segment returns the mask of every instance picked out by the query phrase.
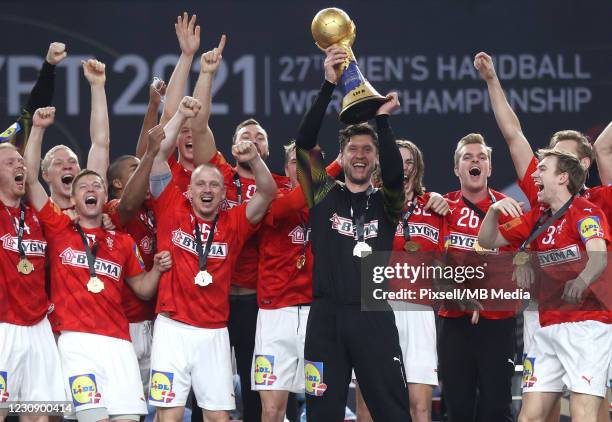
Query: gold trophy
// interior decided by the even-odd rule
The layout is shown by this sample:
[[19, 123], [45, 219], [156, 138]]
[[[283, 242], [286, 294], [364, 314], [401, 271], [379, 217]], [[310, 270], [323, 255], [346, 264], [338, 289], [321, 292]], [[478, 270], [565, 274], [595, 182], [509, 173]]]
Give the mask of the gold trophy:
[[347, 59], [340, 67], [341, 73], [339, 83], [343, 93], [342, 106], [339, 118], [344, 124], [354, 124], [364, 122], [372, 119], [381, 105], [386, 102], [386, 98], [377, 92], [360, 72], [353, 52], [351, 48], [354, 42], [356, 34], [356, 29], [355, 25], [348, 15], [343, 10], [336, 8], [327, 8], [318, 12], [312, 21], [311, 30], [316, 45], [323, 51], [332, 46], [345, 49], [348, 55]]

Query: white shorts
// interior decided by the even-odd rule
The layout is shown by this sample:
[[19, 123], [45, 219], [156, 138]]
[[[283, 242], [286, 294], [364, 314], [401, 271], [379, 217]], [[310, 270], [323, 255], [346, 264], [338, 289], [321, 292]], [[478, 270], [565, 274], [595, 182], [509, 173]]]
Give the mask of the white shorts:
[[0, 323], [0, 404], [9, 401], [66, 401], [59, 355], [49, 321], [46, 317], [35, 325], [29, 326], [24, 326], [7, 323]]
[[415, 384], [424, 384], [438, 386], [437, 350], [435, 316], [431, 307], [418, 304], [403, 302], [399, 309], [394, 301], [393, 307], [406, 374], [407, 382]]
[[152, 321], [143, 321], [136, 323], [130, 323], [129, 326], [130, 336], [135, 353], [137, 358], [144, 392], [148, 391], [151, 362], [152, 332]]
[[608, 379], [607, 374], [612, 354], [612, 326], [596, 321], [582, 321], [551, 325], [537, 330], [524, 362], [523, 383], [523, 392], [562, 392], [565, 387], [572, 392], [604, 397], [607, 389]]
[[523, 358], [525, 357], [528, 351], [532, 344], [535, 333], [541, 326], [539, 320], [539, 313], [537, 309], [537, 305], [534, 309], [531, 309], [531, 304], [528, 308], [523, 311]]
[[159, 314], [155, 322], [151, 361], [151, 375], [149, 395], [149, 404], [159, 407], [170, 407], [185, 406], [190, 389], [192, 386], [199, 407], [208, 410], [231, 410], [235, 408], [235, 401], [231, 362], [231, 350], [227, 328], [211, 329], [201, 328], [182, 323]]
[[75, 407], [76, 412], [94, 408], [105, 408], [110, 416], [117, 415], [147, 415], [147, 408], [145, 398], [143, 394], [137, 359], [131, 342], [122, 339], [96, 334], [68, 331], [63, 331], [59, 338], [58, 343], [66, 390]]
[[304, 348], [307, 322], [310, 306], [293, 306], [272, 310], [260, 309], [258, 313], [254, 353], [251, 374], [251, 390], [279, 390], [300, 393], [305, 392], [304, 367]]

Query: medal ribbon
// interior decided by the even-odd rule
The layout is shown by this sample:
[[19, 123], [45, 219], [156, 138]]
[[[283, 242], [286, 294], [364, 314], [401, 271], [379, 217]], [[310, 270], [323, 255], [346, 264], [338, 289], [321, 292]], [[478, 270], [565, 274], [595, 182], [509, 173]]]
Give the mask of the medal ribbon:
[[[461, 197], [463, 201], [467, 206], [469, 208], [473, 211], [479, 216], [480, 220], [483, 220], [486, 214], [486, 213], [469, 200], [464, 196]], [[496, 203], [496, 199], [493, 195], [490, 190], [488, 190], [488, 194], [492, 203]]]
[[90, 276], [91, 278], [96, 277], [95, 262], [97, 251], [98, 243], [94, 241], [93, 248], [90, 248], [88, 240], [84, 232], [78, 223], [76, 224], [76, 228], [80, 235], [82, 240], [86, 255], [89, 269]]
[[410, 227], [409, 220], [415, 209], [417, 200], [416, 195], [415, 197], [410, 205], [407, 210], [402, 217], [402, 222], [403, 234], [405, 241], [409, 241], [411, 240], [410, 231]]
[[353, 221], [353, 224], [355, 228], [357, 236], [357, 242], [360, 243], [365, 242], [364, 237], [365, 239], [365, 216], [367, 209], [368, 211], [369, 205], [370, 197], [374, 190], [371, 185], [367, 188], [366, 197], [366, 203], [365, 210], [361, 213], [359, 217], [355, 218], [352, 205], [351, 203], [350, 208], [351, 217]]
[[237, 196], [237, 201], [239, 206], [242, 202], [242, 185], [239, 174], [236, 172], [233, 177], [234, 178], [234, 182], [236, 186]]
[[207, 259], [210, 252], [211, 247], [214, 236], [215, 229], [219, 216], [218, 212], [213, 220], [211, 229], [208, 236], [204, 250], [201, 239], [201, 231], [199, 227], [199, 223], [195, 219], [196, 252], [197, 250], [199, 261], [199, 271], [206, 271]]
[[10, 212], [6, 206], [4, 207], [9, 215], [10, 220], [16, 232], [18, 243], [18, 248], [20, 260], [26, 259], [25, 250], [23, 246], [23, 238], [25, 222], [25, 216], [26, 212], [25, 205], [20, 201], [20, 212], [18, 226], [16, 227], [14, 223], [13, 216]]
[[[527, 239], [523, 242], [519, 249], [521, 252], [525, 250], [535, 238], [536, 238], [557, 220], [565, 213], [573, 201], [575, 196], [571, 196], [569, 200], [553, 215], [551, 216], [551, 212], [550, 209], [546, 210], [536, 223]], [[544, 223], [544, 221], [547, 217], [551, 218]]]

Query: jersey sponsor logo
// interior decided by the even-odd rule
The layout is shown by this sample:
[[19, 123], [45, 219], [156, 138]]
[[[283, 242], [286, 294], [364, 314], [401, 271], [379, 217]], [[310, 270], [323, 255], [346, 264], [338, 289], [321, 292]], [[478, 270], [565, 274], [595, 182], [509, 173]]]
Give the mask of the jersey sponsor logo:
[[306, 233], [306, 237], [305, 239], [304, 231], [302, 226], [296, 226], [288, 235], [291, 239], [291, 243], [296, 244], [302, 245], [309, 240], [309, 238], [311, 231], [310, 226], [308, 229]]
[[[39, 256], [44, 257], [47, 245], [47, 241], [28, 239], [22, 239], [22, 245], [26, 254], [32, 256]], [[18, 244], [18, 238], [9, 234], [5, 234], [1, 238], [4, 249], [19, 253]]]
[[[419, 237], [427, 239], [434, 243], [437, 243], [439, 238], [439, 230], [433, 226], [426, 223], [409, 223], [409, 232], [412, 237]], [[396, 234], [397, 237], [403, 237], [403, 226], [401, 222], [397, 225]]]
[[[332, 223], [332, 229], [343, 235], [351, 237], [357, 239], [356, 227], [353, 223], [352, 219], [341, 217], [334, 213], [330, 220]], [[371, 220], [370, 222], [364, 223], [364, 238], [366, 239], [373, 238], [377, 237], [378, 231], [378, 220]]]
[[151, 370], [151, 375], [149, 395], [149, 400], [165, 403], [171, 403], [175, 397], [175, 393], [172, 391], [174, 374], [171, 372], [164, 372], [155, 370]]
[[69, 377], [69, 383], [73, 402], [76, 407], [87, 404], [95, 404], [99, 403], [101, 399], [101, 395], [98, 391], [95, 376], [94, 374], [83, 374]]
[[[172, 232], [172, 242], [177, 246], [182, 249], [192, 253], [197, 256], [197, 250], [194, 236], [179, 229]], [[216, 258], [225, 259], [228, 254], [228, 244], [220, 242], [212, 242], [208, 257], [211, 258]], [[204, 238], [201, 242], [207, 242]], [[206, 247], [204, 243], [202, 247]], [[205, 233], [203, 233], [203, 238]]]
[[323, 362], [314, 362], [305, 360], [304, 364], [305, 380], [305, 389], [307, 394], [315, 396], [322, 396], [324, 393], [327, 387], [323, 379]]
[[255, 385], [266, 385], [268, 386], [273, 385], [277, 378], [274, 374], [274, 359], [275, 359], [273, 355], [256, 355], [255, 360], [255, 370], [254, 375]]
[[[478, 236], [469, 235], [461, 233], [455, 232], [451, 232], [448, 237], [448, 239], [445, 243], [445, 249], [451, 248], [469, 251], [474, 251], [477, 244]], [[497, 254], [499, 253], [498, 249], [487, 249], [480, 247], [479, 250], [480, 252], [484, 251], [489, 254]]]
[[537, 380], [535, 376], [535, 357], [525, 357], [523, 364], [523, 371], [522, 386], [523, 388], [528, 387], [533, 387]]
[[[86, 253], [68, 248], [61, 252], [59, 256], [62, 260], [62, 264], [82, 268], [89, 269]], [[94, 267], [97, 274], [105, 275], [119, 282], [122, 270], [122, 266], [110, 261], [99, 258], [95, 258]]]
[[603, 238], [603, 229], [602, 231], [600, 220], [598, 216], [591, 216], [581, 219], [578, 223], [578, 227], [581, 238], [583, 242], [586, 242], [592, 238]]
[[0, 402], [5, 402], [7, 401], [9, 397], [8, 388], [8, 375], [6, 371], [0, 371]]
[[567, 247], [559, 249], [550, 250], [545, 252], [538, 252], [538, 256], [539, 262], [541, 267], [563, 264], [565, 263], [579, 260], [581, 257], [580, 251], [577, 245], [572, 245]]

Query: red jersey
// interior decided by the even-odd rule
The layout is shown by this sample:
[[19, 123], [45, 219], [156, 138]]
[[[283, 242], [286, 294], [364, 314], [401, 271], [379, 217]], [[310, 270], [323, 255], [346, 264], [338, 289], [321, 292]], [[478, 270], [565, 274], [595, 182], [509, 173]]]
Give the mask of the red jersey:
[[173, 183], [177, 185], [181, 192], [186, 196], [190, 183], [191, 179], [192, 171], [186, 169], [183, 165], [178, 162], [173, 154], [169, 159], [168, 162], [172, 175]]
[[172, 255], [173, 264], [172, 269], [162, 275], [158, 291], [157, 313], [168, 313], [171, 318], [193, 326], [205, 328], [225, 328], [229, 313], [229, 290], [231, 277], [243, 245], [258, 227], [250, 224], [246, 217], [246, 204], [227, 210], [221, 210], [216, 225], [207, 262], [207, 271], [212, 275], [213, 283], [203, 287], [196, 285], [194, 281], [199, 269], [199, 262], [195, 240], [195, 223], [200, 225], [203, 249], [205, 247], [212, 225], [212, 221], [205, 221], [196, 216], [188, 199], [184, 197], [176, 185], [170, 182], [159, 198], [153, 201], [153, 208], [157, 218], [158, 250], [169, 250]]
[[[588, 259], [585, 245], [590, 239], [599, 238], [606, 240], [610, 251], [610, 230], [607, 219], [601, 209], [583, 198], [577, 196], [565, 213], [552, 224], [531, 243], [531, 249], [537, 252], [538, 260], [543, 273], [542, 284], [538, 300], [540, 304], [540, 322], [542, 326], [576, 321], [591, 320], [612, 323], [612, 311], [599, 311], [602, 307], [592, 293], [596, 289], [598, 284], [609, 283], [610, 280], [602, 276], [591, 285], [585, 293], [585, 298], [581, 304], [577, 305], [568, 304], [561, 299], [566, 282], [577, 277], [584, 268]], [[506, 240], [518, 247], [528, 238], [535, 224], [545, 211], [544, 207], [538, 207], [520, 217], [499, 226], [499, 230]]]
[[[580, 194], [584, 198], [598, 207], [607, 215], [612, 215], [612, 186], [598, 186], [584, 189]], [[534, 155], [522, 180], [518, 180], [518, 184], [527, 197], [532, 208], [538, 207], [537, 194], [539, 190], [536, 186], [532, 175], [537, 170], [538, 160]]]
[[[460, 191], [456, 191], [444, 195], [450, 204], [450, 210], [446, 216], [447, 232], [447, 264], [451, 266], [481, 266], [486, 264], [486, 277], [483, 281], [495, 281], [495, 286], [499, 288], [504, 281], [511, 285], [511, 274], [507, 271], [512, 268], [512, 256], [508, 251], [514, 250], [509, 247], [500, 248], [485, 255], [480, 255], [475, 252], [480, 226], [482, 221], [479, 215], [466, 204]], [[473, 204], [485, 213], [493, 203], [506, 197], [503, 193], [489, 189], [490, 194], [483, 201]], [[488, 319], [500, 319], [509, 318], [515, 315], [515, 311], [486, 311], [487, 303], [482, 302], [486, 310], [480, 311], [480, 317]], [[444, 317], [457, 317], [470, 314], [472, 312], [465, 312], [441, 309], [440, 315]]]
[[[118, 211], [120, 199], [114, 199], [105, 204], [104, 212], [109, 215], [113, 223], [118, 229], [127, 233], [132, 236], [141, 251], [146, 271], [150, 271], [153, 266], [154, 256], [156, 252], [154, 248], [156, 235], [155, 230], [155, 222], [153, 213], [146, 201], [133, 219], [124, 226], [121, 223]], [[125, 313], [130, 323], [135, 323], [154, 319], [156, 298], [145, 301], [141, 300], [130, 287], [123, 290], [122, 304]]]
[[[224, 208], [228, 209], [249, 201], [255, 193], [256, 189], [255, 179], [239, 177], [237, 171], [230, 165], [227, 162], [221, 153], [218, 152], [209, 162], [217, 167], [223, 175], [226, 192], [226, 200], [224, 204]], [[258, 277], [259, 253], [259, 241], [258, 235], [250, 238], [244, 246], [232, 279], [232, 284], [245, 288], [254, 289], [256, 288]], [[279, 187], [287, 187], [289, 182], [287, 177], [273, 174], [274, 179]]]
[[49, 200], [38, 214], [48, 241], [48, 258], [50, 262], [51, 284], [51, 298], [56, 310], [51, 314], [51, 321], [55, 331], [76, 331], [104, 335], [130, 341], [128, 322], [121, 305], [122, 290], [131, 288], [125, 284], [125, 279], [137, 276], [144, 271], [144, 264], [134, 240], [126, 233], [105, 230], [101, 227], [92, 229], [83, 228], [91, 247], [97, 242], [97, 250], [95, 262], [96, 275], [104, 283], [104, 289], [98, 293], [89, 292], [87, 286], [90, 276], [85, 249], [80, 235], [68, 217]]
[[47, 245], [38, 218], [29, 206], [25, 206], [25, 214], [22, 246], [27, 258], [34, 265], [34, 271], [27, 275], [22, 274], [17, 271], [17, 265], [20, 260], [17, 232], [19, 225], [20, 207], [7, 207], [0, 202], [4, 210], [0, 210], [0, 238], [2, 245], [0, 252], [0, 321], [12, 324], [31, 326], [43, 319], [49, 307], [49, 303], [45, 287], [45, 252]]

